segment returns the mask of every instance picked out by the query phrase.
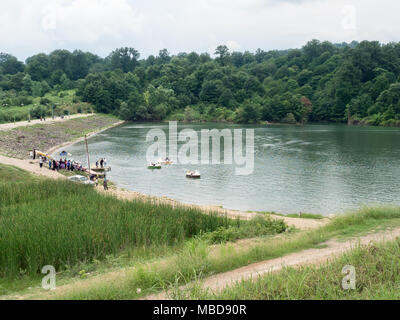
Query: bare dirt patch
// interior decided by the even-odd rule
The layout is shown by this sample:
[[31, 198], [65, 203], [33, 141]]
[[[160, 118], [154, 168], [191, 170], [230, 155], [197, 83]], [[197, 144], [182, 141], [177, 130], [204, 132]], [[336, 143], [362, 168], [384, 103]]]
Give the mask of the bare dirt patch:
[[29, 159], [29, 151], [35, 148], [42, 151], [46, 151], [68, 141], [72, 141], [90, 132], [96, 131], [120, 122], [116, 118], [100, 115], [91, 115], [93, 116], [76, 117], [68, 120], [43, 122], [28, 126], [21, 126], [14, 128], [9, 123], [7, 129], [0, 130], [0, 154], [10, 157], [20, 159]]

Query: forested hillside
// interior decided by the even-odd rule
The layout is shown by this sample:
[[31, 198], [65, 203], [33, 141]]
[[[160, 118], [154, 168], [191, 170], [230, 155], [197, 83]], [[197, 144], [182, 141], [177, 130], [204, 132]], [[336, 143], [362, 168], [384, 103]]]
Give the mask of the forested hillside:
[[50, 54], [39, 54], [28, 58], [24, 64], [9, 54], [0, 54], [0, 105], [4, 107], [27, 104], [30, 98], [41, 96], [52, 90], [56, 91], [76, 89], [76, 99], [93, 104], [99, 112], [114, 113], [127, 120], [156, 120], [171, 119], [193, 121], [198, 120], [255, 123], [262, 121], [291, 123], [320, 122], [344, 122], [377, 125], [400, 125], [400, 43], [381, 44], [377, 42], [370, 42], [335, 44], [313, 40], [300, 49], [282, 51], [230, 52], [226, 46], [218, 46], [213, 59], [209, 54], [184, 53], [172, 57], [165, 48], [156, 55], [142, 60], [138, 51], [132, 48], [117, 49], [104, 59], [94, 54], [75, 51], [57, 50]]

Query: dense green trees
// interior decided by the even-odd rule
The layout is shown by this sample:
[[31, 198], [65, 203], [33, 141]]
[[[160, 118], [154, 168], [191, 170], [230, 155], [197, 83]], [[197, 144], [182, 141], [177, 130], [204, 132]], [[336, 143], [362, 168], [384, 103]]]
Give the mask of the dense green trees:
[[128, 72], [132, 72], [135, 68], [137, 66], [140, 55], [138, 51], [132, 48], [125, 47], [125, 48], [116, 49], [116, 50], [112, 52], [108, 58], [112, 70], [116, 70], [119, 69], [126, 73]]
[[9, 54], [4, 53], [0, 53], [0, 74], [8, 74], [12, 75], [24, 71], [24, 64], [21, 62], [17, 60], [17, 58]]
[[312, 40], [300, 49], [281, 51], [231, 52], [226, 45], [216, 47], [214, 60], [209, 54], [183, 53], [173, 56], [165, 49], [161, 50], [156, 57], [152, 55], [142, 60], [138, 51], [128, 47], [116, 49], [105, 59], [80, 51], [57, 50], [49, 54], [38, 54], [27, 59], [25, 65], [9, 54], [0, 54], [0, 91], [18, 93], [23, 96], [41, 96], [50, 90], [64, 90], [76, 88], [79, 99], [94, 104], [98, 112], [115, 113], [125, 119], [139, 121], [171, 119], [184, 120], [230, 121], [253, 123], [262, 121], [294, 123], [304, 123], [308, 121], [362, 123], [378, 125], [400, 125], [400, 43], [381, 44], [375, 41], [368, 41], [337, 44]]

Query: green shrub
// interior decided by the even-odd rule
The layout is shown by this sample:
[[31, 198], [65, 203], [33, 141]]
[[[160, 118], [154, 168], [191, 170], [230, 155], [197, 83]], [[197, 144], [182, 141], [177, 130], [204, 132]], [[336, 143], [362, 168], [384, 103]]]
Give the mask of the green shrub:
[[284, 221], [280, 219], [262, 218], [256, 218], [249, 221], [238, 221], [236, 226], [225, 227], [221, 227], [214, 231], [203, 236], [212, 243], [221, 243], [230, 241], [234, 241], [238, 239], [248, 238], [253, 237], [276, 234], [284, 232], [288, 229], [288, 225]]

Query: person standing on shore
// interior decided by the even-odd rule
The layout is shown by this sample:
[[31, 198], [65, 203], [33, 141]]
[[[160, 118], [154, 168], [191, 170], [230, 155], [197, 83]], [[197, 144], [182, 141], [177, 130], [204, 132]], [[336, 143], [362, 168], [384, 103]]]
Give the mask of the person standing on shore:
[[105, 191], [109, 190], [108, 189], [108, 181], [106, 176], [104, 177], [103, 186]]
[[39, 162], [40, 168], [44, 167], [43, 166], [43, 162], [44, 162], [42, 157], [40, 157]]
[[37, 159], [36, 158], [36, 150], [34, 147], [33, 152], [33, 160]]
[[33, 159], [33, 151], [30, 151], [30, 159], [34, 160]]

